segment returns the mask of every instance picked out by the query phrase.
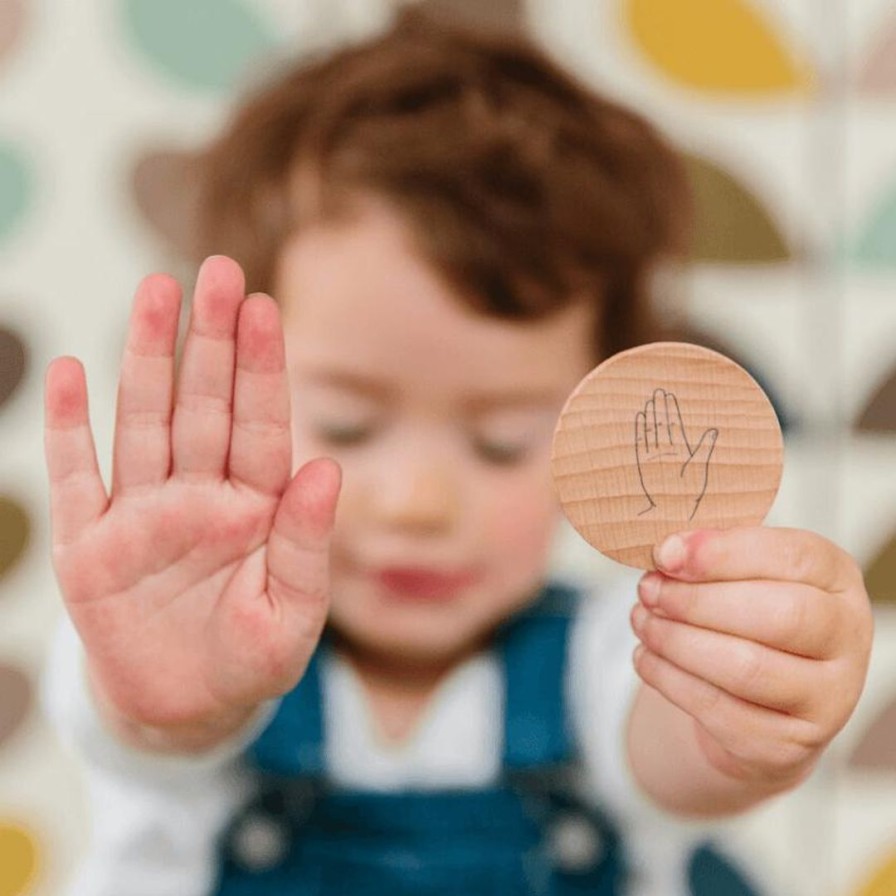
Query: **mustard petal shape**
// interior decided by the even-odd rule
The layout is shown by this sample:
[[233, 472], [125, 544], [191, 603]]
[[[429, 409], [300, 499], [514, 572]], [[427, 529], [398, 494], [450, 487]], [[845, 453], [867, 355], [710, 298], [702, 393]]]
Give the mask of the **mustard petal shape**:
[[624, 16], [633, 40], [647, 58], [671, 80], [696, 90], [751, 95], [764, 95], [807, 91], [813, 80], [811, 69], [779, 36], [758, 10], [742, 0], [624, 0]]
[[31, 833], [17, 823], [8, 821], [0, 821], [0, 896], [27, 896], [37, 875], [39, 855], [38, 847]]

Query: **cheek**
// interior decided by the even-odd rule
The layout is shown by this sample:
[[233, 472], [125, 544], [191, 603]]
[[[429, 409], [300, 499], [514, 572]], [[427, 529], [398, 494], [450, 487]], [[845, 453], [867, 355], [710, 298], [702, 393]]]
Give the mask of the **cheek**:
[[511, 574], [516, 570], [527, 575], [541, 572], [548, 556], [558, 517], [558, 507], [549, 478], [530, 474], [526, 477], [514, 477], [492, 491], [488, 509], [485, 514], [486, 537], [491, 547], [492, 556]]

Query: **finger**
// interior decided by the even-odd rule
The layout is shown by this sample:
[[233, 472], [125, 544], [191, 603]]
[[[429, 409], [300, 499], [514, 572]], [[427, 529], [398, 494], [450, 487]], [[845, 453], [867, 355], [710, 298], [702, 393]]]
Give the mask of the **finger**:
[[676, 579], [701, 582], [763, 579], [804, 583], [834, 593], [861, 587], [861, 574], [854, 560], [844, 551], [821, 535], [800, 529], [761, 527], [743, 527], [724, 530], [699, 529], [672, 535], [653, 551], [657, 568]]
[[802, 719], [745, 701], [702, 679], [691, 674], [641, 645], [635, 652], [635, 668], [642, 680], [676, 706], [691, 716], [711, 738], [744, 763], [785, 771], [803, 765], [817, 750], [820, 737], [817, 725]]
[[329, 547], [341, 479], [341, 469], [329, 458], [320, 458], [303, 465], [292, 479], [283, 495], [276, 513], [267, 550], [268, 591], [272, 600], [281, 608], [285, 623], [292, 627], [297, 642], [307, 642], [317, 638], [327, 610], [329, 583]]
[[120, 374], [113, 451], [112, 495], [131, 488], [159, 484], [168, 478], [171, 461], [171, 419], [175, 353], [182, 292], [177, 281], [166, 275], [152, 275], [141, 281], [137, 289]]
[[678, 401], [674, 393], [667, 393], [667, 412], [669, 417], [670, 440], [674, 446], [679, 438], [687, 448], [689, 456], [692, 453], [686, 435]]
[[204, 261], [198, 274], [190, 320], [183, 353], [172, 423], [172, 470], [175, 475], [192, 478], [224, 478], [232, 424], [232, 403], [238, 309], [244, 297], [244, 275], [238, 263], [224, 256], [212, 256]]
[[653, 397], [645, 403], [646, 425], [646, 433], [649, 451], [658, 448], [656, 410], [656, 404]]
[[667, 402], [668, 393], [660, 387], [654, 390], [653, 398], [656, 410], [657, 430], [657, 439], [658, 447], [663, 448], [671, 447], [671, 441], [669, 427], [669, 420]]
[[94, 441], [89, 421], [88, 400], [85, 375], [80, 361], [72, 356], [53, 359], [45, 374], [45, 456], [48, 474], [51, 509], [51, 524], [54, 546], [64, 546], [76, 540], [82, 531], [105, 512], [109, 502], [98, 466]]
[[718, 429], [711, 428], [704, 431], [697, 445], [693, 450], [687, 464], [694, 463], [696, 469], [704, 469], [708, 464], [716, 443], [718, 435]]
[[779, 583], [757, 580], [730, 582], [696, 583], [678, 581], [657, 573], [650, 573], [642, 578], [638, 589], [641, 600], [651, 611], [674, 620], [756, 641], [772, 648], [815, 659], [830, 659], [840, 651], [842, 601], [827, 592], [802, 583]]
[[646, 416], [643, 411], [639, 411], [636, 415], [635, 420], [635, 442], [637, 456], [649, 451], [649, 447], [646, 434]]
[[825, 673], [824, 663], [779, 651], [761, 644], [731, 635], [686, 624], [652, 614], [640, 604], [636, 604], [632, 613], [632, 626], [644, 645], [653, 653], [664, 658], [679, 668], [743, 700], [774, 710], [802, 716], [811, 715], [816, 709], [809, 696], [817, 691], [820, 677]]
[[253, 294], [244, 301], [239, 312], [237, 343], [237, 361], [234, 390], [233, 428], [231, 436], [228, 475], [231, 480], [257, 490], [280, 496], [289, 480], [292, 461], [290, 422], [290, 394], [286, 376], [283, 332], [278, 307], [272, 298], [262, 294]]

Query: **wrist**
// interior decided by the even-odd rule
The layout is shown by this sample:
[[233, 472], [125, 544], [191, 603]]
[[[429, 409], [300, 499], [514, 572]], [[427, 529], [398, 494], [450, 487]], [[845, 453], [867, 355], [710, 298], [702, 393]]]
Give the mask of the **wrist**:
[[140, 751], [158, 754], [197, 754], [211, 750], [230, 738], [247, 725], [259, 708], [251, 706], [222, 711], [211, 718], [175, 724], [147, 724], [131, 717], [121, 711], [107, 695], [88, 664], [85, 671], [89, 694], [102, 724], [118, 741], [127, 746]]

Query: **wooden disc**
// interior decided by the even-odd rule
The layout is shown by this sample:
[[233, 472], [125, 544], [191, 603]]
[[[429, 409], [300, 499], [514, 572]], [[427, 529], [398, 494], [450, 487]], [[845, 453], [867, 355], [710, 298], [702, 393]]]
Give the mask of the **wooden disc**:
[[561, 412], [553, 438], [551, 466], [555, 487], [566, 516], [587, 542], [609, 557], [634, 568], [653, 569], [652, 548], [671, 533], [698, 528], [724, 528], [762, 523], [776, 496], [782, 472], [783, 443], [780, 426], [771, 403], [753, 378], [739, 365], [715, 351], [687, 343], [663, 342], [639, 346], [612, 356], [588, 374], [573, 391]]

